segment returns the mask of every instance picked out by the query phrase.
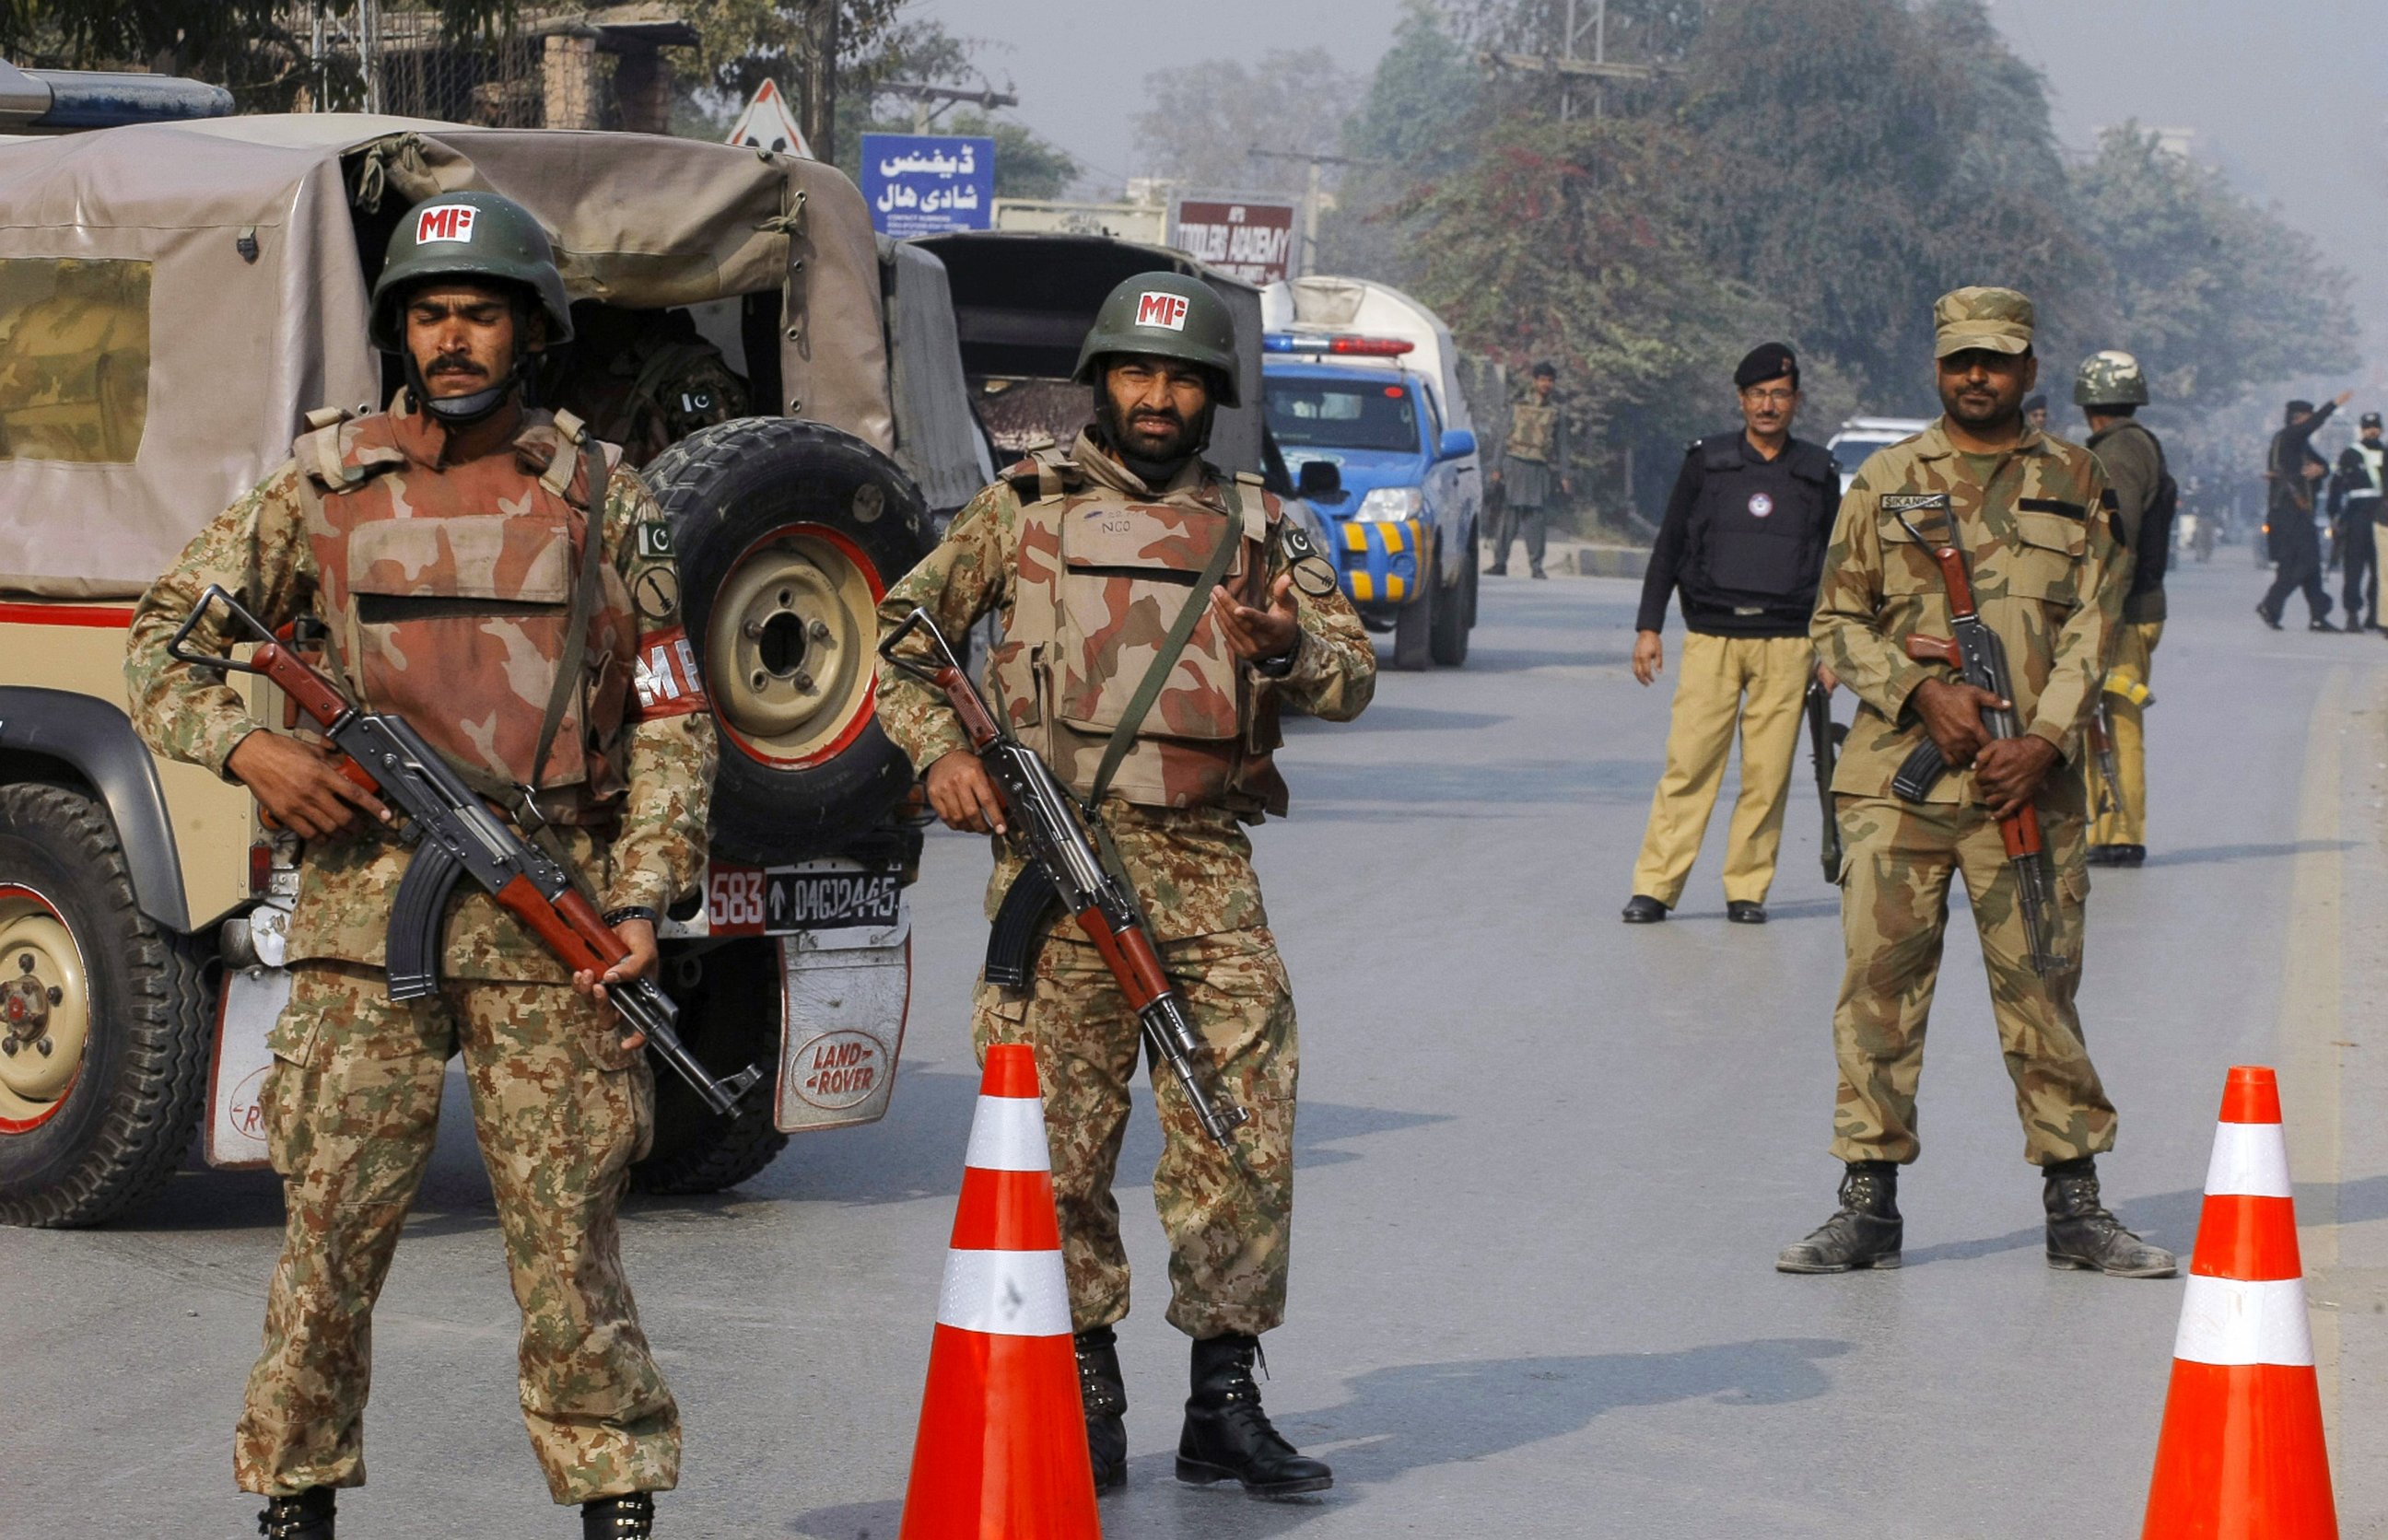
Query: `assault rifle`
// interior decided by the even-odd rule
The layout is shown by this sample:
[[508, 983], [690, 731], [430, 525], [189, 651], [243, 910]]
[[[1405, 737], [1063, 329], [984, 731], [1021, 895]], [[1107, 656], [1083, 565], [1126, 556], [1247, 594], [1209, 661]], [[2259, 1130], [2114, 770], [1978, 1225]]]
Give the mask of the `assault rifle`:
[[1821, 852], [1823, 873], [1828, 884], [1839, 884], [1845, 859], [1832, 783], [1834, 778], [1839, 748], [1848, 729], [1833, 722], [1830, 693], [1821, 681], [1811, 676], [1806, 691], [1804, 706], [1823, 818]]
[[[417, 848], [398, 888], [387, 937], [387, 996], [396, 1003], [427, 996], [438, 990], [441, 928], [448, 900], [459, 879], [468, 874], [571, 970], [603, 973], [629, 953], [560, 864], [512, 829], [405, 720], [357, 708], [221, 587], [211, 584], [168, 645], [171, 657], [209, 670], [256, 673], [273, 681], [344, 755], [338, 773], [406, 815], [400, 838]], [[650, 978], [607, 982], [607, 999], [626, 1023], [625, 1050], [649, 1043], [717, 1115], [728, 1116], [762, 1074], [756, 1065], [718, 1080], [692, 1054], [676, 1031], [677, 1005]], [[185, 642], [214, 604], [222, 604], [257, 644], [249, 663], [190, 651]]]
[[[1951, 637], [1945, 638], [1912, 635], [1903, 645], [1911, 660], [1948, 663], [1962, 682], [2011, 701], [2012, 677], [2001, 640], [1979, 617], [1965, 556], [1956, 542], [1953, 517], [1948, 541], [1931, 541], [1899, 511], [1895, 515], [1910, 536], [1928, 550], [1942, 577], [1950, 600]], [[2036, 807], [2027, 801], [2015, 814], [1999, 821], [2009, 865], [2015, 877], [2018, 906], [2026, 932], [2028, 966], [2044, 978], [2064, 968], [2065, 960], [2052, 951], [2049, 938], [2055, 900]], [[1893, 777], [1893, 793], [1901, 800], [1921, 803], [1949, 768], [1937, 743], [1927, 735]], [[2020, 726], [2012, 707], [1981, 709], [1980, 717], [1994, 740], [2020, 737]]]
[[[1107, 863], [1088, 830], [1099, 826], [1097, 812], [1075, 803], [1042, 760], [997, 721], [930, 615], [918, 607], [880, 643], [879, 652], [897, 668], [942, 690], [997, 790], [1029, 862], [1001, 904], [984, 974], [997, 987], [1026, 988], [1044, 921], [1057, 899], [1094, 945], [1139, 1021], [1155, 1065], [1165, 1063], [1183, 1089], [1205, 1133], [1223, 1149], [1233, 1149], [1232, 1130], [1250, 1119], [1246, 1108], [1216, 1105], [1202, 1086], [1195, 1063], [1203, 1047], [1182, 998], [1169, 981], [1130, 883]], [[933, 650], [927, 661], [900, 655], [896, 648], [918, 630]]]
[[2102, 815], [2121, 816], [2124, 802], [2124, 795], [2114, 742], [2111, 710], [2107, 694], [2102, 688], [2096, 710], [2089, 724], [2089, 737], [2099, 771], [2099, 783], [2095, 810]]

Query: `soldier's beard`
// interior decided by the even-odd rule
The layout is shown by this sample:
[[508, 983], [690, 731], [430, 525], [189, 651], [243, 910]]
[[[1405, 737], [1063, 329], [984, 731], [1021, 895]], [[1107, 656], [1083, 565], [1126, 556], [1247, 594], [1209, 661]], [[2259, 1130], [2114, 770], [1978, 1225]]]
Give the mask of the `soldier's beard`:
[[[1096, 402], [1098, 435], [1103, 444], [1124, 466], [1155, 489], [1168, 484], [1207, 443], [1213, 410], [1208, 404], [1191, 423], [1170, 413], [1177, 427], [1157, 458], [1138, 449], [1138, 440], [1126, 432], [1126, 423], [1115, 401], [1099, 385]], [[1160, 414], [1145, 413], [1148, 418]]]

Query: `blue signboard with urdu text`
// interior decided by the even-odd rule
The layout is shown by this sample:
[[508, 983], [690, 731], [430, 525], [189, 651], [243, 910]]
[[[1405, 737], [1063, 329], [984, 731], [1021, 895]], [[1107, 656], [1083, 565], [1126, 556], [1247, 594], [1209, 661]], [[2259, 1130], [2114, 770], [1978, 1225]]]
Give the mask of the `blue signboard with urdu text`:
[[996, 141], [987, 137], [866, 133], [861, 140], [860, 184], [876, 231], [896, 239], [956, 230], [991, 229]]

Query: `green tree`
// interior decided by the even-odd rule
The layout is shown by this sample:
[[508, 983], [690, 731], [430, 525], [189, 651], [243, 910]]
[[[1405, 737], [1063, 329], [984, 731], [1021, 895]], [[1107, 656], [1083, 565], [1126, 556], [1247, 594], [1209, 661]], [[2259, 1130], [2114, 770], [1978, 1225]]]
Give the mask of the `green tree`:
[[1304, 154], [1335, 152], [1345, 119], [1359, 96], [1357, 79], [1340, 70], [1325, 49], [1265, 53], [1250, 67], [1237, 58], [1213, 59], [1153, 73], [1145, 82], [1150, 107], [1135, 120], [1136, 141], [1146, 171], [1189, 188], [1226, 191], [1301, 193], [1307, 183], [1307, 167], [1291, 160], [1253, 158], [1252, 149]]
[[1341, 127], [1341, 153], [1357, 162], [1343, 169], [1335, 204], [1322, 218], [1319, 261], [1323, 271], [1365, 273], [1397, 284], [1412, 281], [1419, 249], [1415, 221], [1399, 215], [1395, 208], [1423, 183], [1467, 164], [1486, 119], [1480, 71], [1445, 26], [1431, 0], [1409, 0], [1389, 49], [1380, 59], [1359, 107]]
[[2358, 360], [2347, 275], [2327, 267], [2312, 239], [2233, 191], [2218, 171], [2158, 146], [2157, 137], [2132, 123], [2104, 133], [2096, 158], [2073, 176], [2086, 238], [2104, 255], [2108, 269], [2103, 306], [2111, 330], [2089, 345], [2122, 347], [2141, 358], [2159, 402], [2200, 411], [2218, 410], [2255, 385], [2354, 369]]

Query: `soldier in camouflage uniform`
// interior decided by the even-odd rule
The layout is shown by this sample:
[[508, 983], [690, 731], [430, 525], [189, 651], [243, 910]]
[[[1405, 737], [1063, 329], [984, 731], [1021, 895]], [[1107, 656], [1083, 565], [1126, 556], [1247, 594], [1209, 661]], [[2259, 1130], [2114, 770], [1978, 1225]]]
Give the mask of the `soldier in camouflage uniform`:
[[[1936, 304], [1936, 353], [1944, 415], [1924, 432], [1869, 456], [1842, 500], [1810, 633], [1821, 658], [1861, 699], [1833, 783], [1847, 850], [1843, 901], [1848, 965], [1834, 1023], [1840, 1078], [1833, 1154], [1847, 1164], [1838, 1213], [1776, 1260], [1781, 1271], [1808, 1273], [1899, 1266], [1903, 1228], [1896, 1204], [1897, 1168], [1918, 1157], [1915, 1098], [1953, 877], [1966, 883], [2024, 1134], [2025, 1157], [2043, 1169], [2048, 1263], [2129, 1277], [2170, 1276], [2175, 1258], [2124, 1229], [2101, 1205], [2093, 1156], [2113, 1147], [2116, 1117], [2085, 1049], [2077, 1008], [2087, 891], [2081, 744], [2126, 588], [2104, 473], [2089, 451], [2027, 427], [2017, 406], [2037, 377], [2031, 303], [2011, 289], [1959, 288]], [[1905, 654], [1907, 637], [1950, 636], [1948, 591], [1930, 554], [1899, 522], [1901, 516], [1932, 538], [1948, 532], [1967, 557], [1981, 616], [2007, 651], [2020, 738], [1990, 740], [1979, 712], [2003, 702]], [[2036, 805], [2058, 891], [2049, 943], [2064, 964], [2048, 978], [2034, 970], [1998, 819]], [[1920, 803], [1893, 799], [1891, 780], [1927, 735], [1951, 766]]]
[[[268, 814], [305, 841], [287, 945], [295, 979], [261, 1099], [273, 1164], [284, 1178], [288, 1227], [234, 1451], [238, 1485], [270, 1498], [260, 1528], [281, 1540], [330, 1540], [336, 1488], [361, 1484], [372, 1307], [431, 1151], [446, 1058], [461, 1052], [521, 1314], [520, 1406], [555, 1501], [582, 1504], [585, 1537], [649, 1534], [653, 1493], [675, 1485], [680, 1452], [678, 1410], [649, 1351], [619, 1260], [616, 1213], [629, 1168], [652, 1136], [653, 1079], [603, 999], [603, 983], [654, 968], [657, 913], [692, 884], [702, 862], [715, 740], [671, 612], [630, 597], [672, 592], [669, 545], [660, 511], [638, 478], [568, 418], [526, 408], [518, 389], [535, 350], [571, 333], [545, 234], [520, 207], [484, 194], [438, 197], [406, 216], [374, 295], [374, 342], [402, 356], [409, 386], [383, 415], [318, 414], [289, 461], [205, 529], [140, 602], [126, 668], [136, 724], [154, 749], [248, 783]], [[569, 973], [487, 894], [464, 891], [447, 914], [441, 992], [402, 1004], [387, 998], [384, 933], [408, 856], [377, 801], [344, 780], [319, 743], [264, 730], [220, 677], [171, 660], [165, 644], [212, 583], [272, 624], [320, 619], [328, 665], [367, 706], [404, 716], [501, 809], [570, 863], [632, 953], [603, 978]], [[201, 626], [195, 646], [222, 648], [220, 629]]]
[[2128, 352], [2106, 348], [2085, 359], [2077, 371], [2073, 396], [2091, 428], [2086, 444], [2109, 475], [2116, 534], [2124, 549], [2125, 600], [2097, 706], [2106, 724], [2115, 785], [2106, 785], [2103, 770], [2091, 766], [2095, 812], [2087, 860], [2090, 865], [2137, 867], [2144, 862], [2146, 803], [2144, 710], [2154, 702], [2150, 687], [2153, 653], [2162, 637], [2166, 612], [2164, 580], [2170, 552], [2172, 499], [2165, 494], [2169, 478], [2162, 444], [2136, 417], [2137, 409], [2150, 400], [2146, 379], [2139, 361]]
[[[1192, 1386], [1176, 1468], [1183, 1481], [1234, 1479], [1264, 1496], [1315, 1491], [1332, 1484], [1327, 1466], [1300, 1456], [1267, 1422], [1251, 1375], [1259, 1335], [1282, 1320], [1288, 1280], [1297, 1046], [1294, 1009], [1240, 827], [1286, 811], [1286, 788], [1271, 764], [1281, 708], [1347, 721], [1368, 703], [1376, 672], [1372, 648], [1328, 566], [1252, 477], [1228, 477], [1200, 458], [1214, 401], [1236, 404], [1234, 332], [1226, 309], [1200, 281], [1150, 272], [1114, 288], [1083, 347], [1077, 377], [1095, 385], [1097, 421], [1065, 452], [1048, 448], [1016, 464], [959, 513], [938, 549], [887, 593], [880, 615], [890, 628], [920, 606], [954, 636], [993, 610], [1002, 620], [986, 682], [993, 707], [1082, 800], [1171, 624], [1188, 601], [1207, 606], [1100, 802], [1101, 816], [1204, 1042], [1217, 1096], [1251, 1111], [1230, 1154], [1210, 1142], [1175, 1079], [1152, 1077], [1164, 1145], [1153, 1189], [1171, 1249], [1171, 1322], [1194, 1339]], [[1045, 942], [1027, 991], [979, 986], [973, 1025], [975, 1042], [1030, 1041], [1038, 1054], [1089, 1438], [1099, 1491], [1125, 1481], [1125, 1401], [1112, 1327], [1129, 1312], [1129, 1277], [1111, 1187], [1139, 1052], [1139, 1025], [1093, 947], [1063, 918]], [[903, 671], [882, 666], [878, 719], [925, 776], [931, 802], [952, 827], [997, 833], [990, 918], [1023, 866], [989, 781], [945, 701]], [[1212, 554], [1238, 538], [1225, 583], [1207, 596], [1192, 592]]]

